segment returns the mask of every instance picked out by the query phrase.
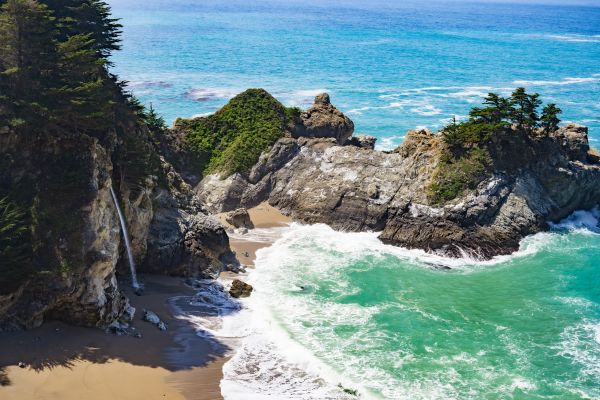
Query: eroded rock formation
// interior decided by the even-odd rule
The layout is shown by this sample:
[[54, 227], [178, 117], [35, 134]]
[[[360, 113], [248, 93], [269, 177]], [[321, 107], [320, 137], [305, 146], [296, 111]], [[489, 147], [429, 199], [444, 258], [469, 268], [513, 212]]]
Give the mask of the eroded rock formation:
[[[366, 146], [340, 145], [337, 139], [317, 139], [306, 137], [280, 139], [268, 154], [264, 154], [247, 175], [235, 174], [224, 179], [208, 175], [197, 187], [198, 196], [212, 212], [224, 212], [240, 207], [250, 207], [266, 201], [298, 220], [310, 223], [326, 223], [337, 229], [353, 231], [373, 230], [382, 232], [380, 238], [387, 243], [412, 248], [419, 248], [451, 256], [469, 255], [481, 258], [510, 253], [518, 249], [520, 240], [525, 236], [548, 228], [547, 222], [560, 220], [577, 209], [589, 209], [600, 203], [600, 165], [590, 152], [586, 127], [568, 125], [549, 135], [533, 134], [522, 135], [512, 126], [504, 139], [494, 144], [494, 171], [473, 190], [465, 193], [452, 201], [439, 205], [432, 202], [429, 189], [443, 149], [440, 135], [423, 130], [409, 132], [403, 145], [391, 152], [376, 151]], [[338, 123], [332, 120], [332, 132]]]

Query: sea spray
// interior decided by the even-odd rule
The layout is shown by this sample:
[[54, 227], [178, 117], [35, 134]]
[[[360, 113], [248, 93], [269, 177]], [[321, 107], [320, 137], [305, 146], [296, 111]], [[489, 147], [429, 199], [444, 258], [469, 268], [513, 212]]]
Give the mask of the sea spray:
[[[600, 358], [600, 293], [596, 287], [600, 236], [593, 231], [595, 212], [577, 213], [571, 217], [585, 220], [589, 230], [579, 228], [543, 233], [525, 238], [518, 253], [483, 262], [470, 259], [450, 259], [382, 244], [373, 233], [338, 233], [324, 225], [306, 226], [295, 224], [272, 246], [258, 251], [256, 266], [247, 279], [256, 289], [250, 298], [243, 301], [244, 310], [225, 317], [230, 334], [236, 325], [253, 332], [243, 338], [237, 352], [225, 366], [222, 392], [226, 400], [276, 398], [294, 399], [315, 398], [345, 398], [345, 393], [336, 393], [330, 385], [343, 376], [343, 388], [358, 389], [360, 399], [372, 394], [384, 399], [477, 399], [492, 395], [503, 398], [522, 397], [597, 398], [600, 394], [600, 377], [595, 366]], [[449, 266], [450, 270], [438, 269], [438, 265]]]
[[138, 281], [136, 272], [135, 263], [132, 251], [125, 219], [119, 204], [118, 199], [114, 190], [112, 186], [110, 188], [111, 193], [118, 215], [122, 232], [123, 234], [130, 270], [132, 282], [132, 287], [136, 290], [142, 289]]

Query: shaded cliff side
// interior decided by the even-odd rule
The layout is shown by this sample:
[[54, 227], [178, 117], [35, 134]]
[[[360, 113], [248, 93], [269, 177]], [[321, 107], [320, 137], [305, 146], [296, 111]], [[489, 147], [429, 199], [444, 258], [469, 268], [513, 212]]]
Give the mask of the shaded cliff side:
[[128, 273], [119, 223], [110, 191], [114, 187], [125, 214], [134, 253], [140, 270], [190, 276], [213, 277], [233, 259], [224, 228], [200, 206], [191, 189], [163, 156], [160, 145], [164, 131], [161, 121], [123, 90], [124, 84], [108, 71], [110, 53], [118, 49], [120, 26], [110, 15], [108, 5], [101, 1], [72, 1], [69, 6], [53, 0], [11, 1], [0, 1], [0, 245], [0, 330], [36, 327], [49, 317], [78, 325], [105, 327], [120, 319], [127, 323], [132, 311], [115, 278], [120, 271], [125, 281]]

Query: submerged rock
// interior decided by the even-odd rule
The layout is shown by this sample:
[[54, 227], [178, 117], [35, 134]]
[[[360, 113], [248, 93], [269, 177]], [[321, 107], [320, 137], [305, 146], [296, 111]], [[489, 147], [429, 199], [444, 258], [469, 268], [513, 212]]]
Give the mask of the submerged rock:
[[252, 286], [240, 280], [237, 279], [233, 280], [229, 293], [232, 297], [237, 298], [249, 297], [253, 290]]

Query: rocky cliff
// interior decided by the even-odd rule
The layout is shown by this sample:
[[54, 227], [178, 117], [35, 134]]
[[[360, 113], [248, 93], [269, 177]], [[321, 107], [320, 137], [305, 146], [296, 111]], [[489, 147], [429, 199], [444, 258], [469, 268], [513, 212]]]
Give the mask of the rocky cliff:
[[[0, 329], [15, 329], [36, 327], [49, 317], [78, 325], [105, 327], [118, 320], [127, 321], [132, 311], [117, 282], [117, 274], [127, 283], [129, 273], [117, 212], [110, 193], [111, 186], [115, 188], [126, 218], [139, 271], [157, 272], [174, 275], [213, 277], [229, 263], [234, 262], [225, 229], [203, 210], [191, 189], [152, 146], [147, 128], [142, 125], [124, 123], [119, 129], [108, 133], [103, 140], [83, 134], [25, 134], [5, 128], [0, 132], [0, 153], [3, 159], [0, 174], [0, 189], [20, 211], [25, 229], [18, 242], [26, 247], [17, 267], [5, 260], [0, 263], [2, 273], [0, 281]], [[128, 141], [133, 141], [135, 151], [128, 151]]]
[[[431, 191], [432, 183], [443, 166], [441, 161], [448, 150], [440, 135], [425, 130], [409, 132], [403, 144], [392, 152], [377, 151], [350, 138], [351, 130], [339, 134], [339, 115], [331, 119], [330, 134], [319, 135], [331, 138], [317, 138], [313, 135], [281, 138], [247, 174], [234, 174], [224, 179], [215, 175], [206, 176], [197, 187], [198, 196], [212, 212], [230, 211], [241, 206], [248, 207], [267, 201], [298, 220], [310, 223], [326, 223], [337, 229], [353, 231], [372, 230], [381, 232], [380, 238], [387, 243], [412, 248], [419, 248], [450, 256], [470, 255], [481, 259], [516, 251], [522, 237], [548, 228], [547, 222], [561, 219], [578, 209], [589, 209], [600, 203], [600, 165], [597, 158], [590, 153], [586, 128], [571, 124], [550, 134], [523, 131], [516, 127], [508, 127], [489, 144], [492, 160], [490, 169], [474, 188], [461, 193], [457, 198], [440, 204], [432, 199]], [[327, 119], [320, 119], [320, 131], [327, 132]], [[321, 102], [321, 95], [314, 106]]]

